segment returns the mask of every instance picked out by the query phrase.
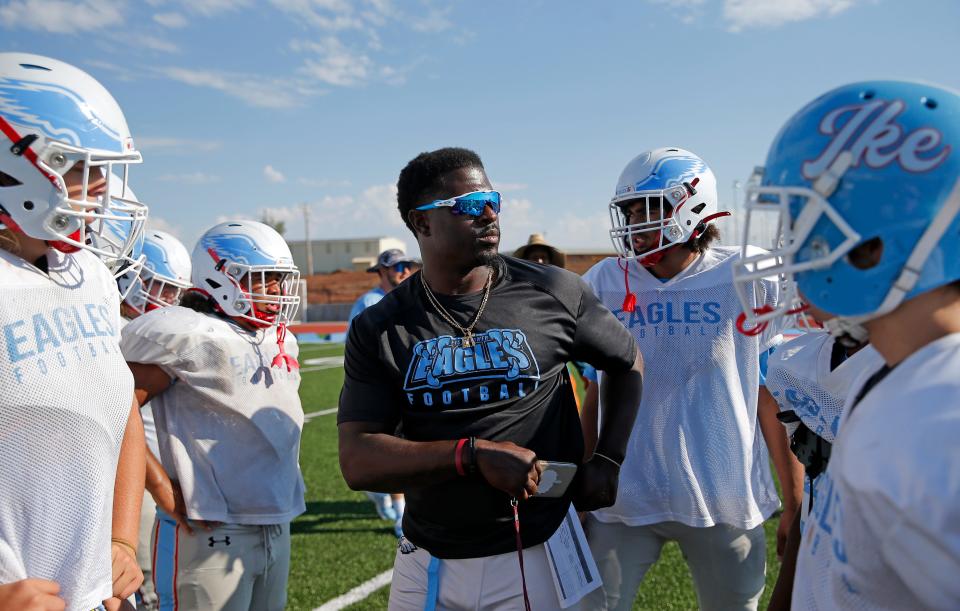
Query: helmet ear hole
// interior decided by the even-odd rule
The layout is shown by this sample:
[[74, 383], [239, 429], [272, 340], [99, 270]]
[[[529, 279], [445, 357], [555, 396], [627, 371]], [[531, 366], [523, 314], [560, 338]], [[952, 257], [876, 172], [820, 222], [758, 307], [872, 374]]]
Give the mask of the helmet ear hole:
[[882, 258], [883, 250], [883, 240], [879, 237], [875, 237], [862, 243], [850, 251], [847, 255], [847, 259], [850, 264], [857, 269], [862, 270], [867, 270], [872, 268], [879, 264]]
[[0, 188], [9, 187], [13, 187], [22, 185], [22, 183], [15, 178], [5, 173], [0, 172]]
[[708, 204], [704, 203], [700, 203], [692, 208], [691, 211], [695, 214], [700, 214], [706, 206]]

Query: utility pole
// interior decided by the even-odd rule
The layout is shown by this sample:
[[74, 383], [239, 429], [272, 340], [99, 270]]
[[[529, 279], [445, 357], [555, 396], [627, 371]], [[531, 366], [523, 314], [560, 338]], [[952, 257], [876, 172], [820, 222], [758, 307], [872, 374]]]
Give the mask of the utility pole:
[[312, 246], [310, 239], [310, 223], [309, 219], [310, 211], [310, 207], [308, 203], [303, 203], [301, 206], [304, 217], [305, 241], [306, 259], [307, 273], [304, 275], [313, 275], [314, 272]]

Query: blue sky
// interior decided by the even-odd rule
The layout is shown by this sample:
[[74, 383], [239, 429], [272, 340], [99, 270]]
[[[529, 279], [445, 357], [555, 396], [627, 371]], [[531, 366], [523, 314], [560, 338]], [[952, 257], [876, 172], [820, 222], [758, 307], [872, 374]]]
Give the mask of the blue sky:
[[105, 84], [121, 104], [146, 163], [131, 172], [132, 188], [151, 208], [152, 225], [175, 232], [190, 248], [198, 235], [217, 221], [233, 217], [257, 218], [265, 211], [287, 222], [287, 239], [303, 239], [301, 203], [310, 203], [312, 238], [391, 235], [416, 244], [396, 213], [394, 184], [401, 167], [418, 152], [451, 145], [471, 147], [481, 154], [493, 182], [506, 195], [501, 220], [504, 249], [512, 249], [537, 230], [563, 248], [609, 247], [607, 205], [622, 167], [641, 150], [677, 145], [702, 155], [718, 176], [722, 206], [732, 206], [734, 180], [744, 180], [763, 159], [770, 141], [785, 120], [808, 101], [834, 85], [871, 78], [921, 79], [960, 90], [960, 2], [953, 0], [701, 0], [436, 2], [425, 0], [0, 0], [0, 48], [49, 55], [81, 66]]

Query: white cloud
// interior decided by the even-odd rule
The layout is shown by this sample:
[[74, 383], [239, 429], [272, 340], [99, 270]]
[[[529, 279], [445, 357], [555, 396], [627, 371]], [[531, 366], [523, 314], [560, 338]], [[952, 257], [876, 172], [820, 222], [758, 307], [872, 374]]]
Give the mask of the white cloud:
[[284, 174], [274, 168], [270, 165], [266, 165], [263, 170], [264, 175], [267, 180], [272, 183], [282, 183], [286, 181]]
[[367, 14], [357, 15], [351, 3], [344, 0], [270, 0], [271, 4], [278, 9], [290, 15], [300, 22], [313, 27], [326, 31], [361, 30], [367, 29], [366, 21], [372, 16], [379, 21], [381, 13], [375, 10]]
[[150, 35], [142, 34], [132, 34], [125, 38], [133, 45], [139, 45], [152, 50], [167, 53], [178, 53], [180, 50], [176, 44], [162, 38]]
[[182, 3], [182, 4], [193, 12], [206, 16], [213, 16], [225, 12], [246, 7], [251, 5], [251, 0], [188, 0]]
[[120, 0], [82, 0], [78, 1], [58, 0], [13, 0], [4, 6], [0, 6], [0, 25], [8, 29], [19, 29], [38, 30], [57, 33], [76, 33], [94, 30], [102, 30], [122, 24], [124, 20], [124, 2]]
[[[690, 24], [700, 19], [704, 12], [706, 0], [647, 0], [653, 4], [666, 6], [669, 10], [679, 18], [682, 23]], [[769, 0], [772, 2], [779, 0]]]
[[453, 23], [449, 17], [453, 7], [448, 6], [441, 8], [431, 8], [426, 15], [413, 17], [409, 19], [409, 25], [414, 31], [426, 33], [435, 33], [444, 31], [453, 27]]
[[851, 8], [858, 0], [724, 0], [723, 15], [731, 31], [736, 32], [751, 28], [776, 27], [790, 22], [801, 21], [824, 16], [834, 16]]
[[169, 12], [167, 13], [160, 13], [153, 15], [153, 20], [161, 25], [170, 28], [182, 28], [188, 25], [188, 20], [182, 14], [175, 12]]
[[217, 175], [209, 174], [201, 172], [195, 172], [193, 173], [165, 174], [157, 177], [157, 181], [168, 182], [173, 182], [192, 185], [209, 184], [220, 182], [221, 178]]
[[326, 84], [337, 86], [353, 86], [363, 83], [368, 79], [373, 62], [368, 56], [350, 50], [338, 39], [334, 37], [329, 37], [319, 42], [312, 42], [294, 41], [291, 46], [296, 51], [309, 51], [319, 54], [318, 58], [308, 58], [300, 69], [301, 73]]
[[222, 146], [222, 142], [213, 140], [201, 140], [170, 137], [152, 137], [146, 136], [135, 138], [135, 144], [138, 149], [145, 151], [155, 151], [174, 150], [178, 152], [208, 152], [220, 149]]
[[210, 88], [240, 99], [252, 106], [267, 108], [287, 108], [301, 105], [304, 98], [322, 93], [300, 79], [270, 79], [256, 75], [176, 67], [160, 68], [160, 74], [177, 81], [194, 86]]
[[[166, 220], [165, 218], [158, 216], [151, 210], [148, 218], [147, 225], [148, 229], [163, 231], [171, 234], [175, 237], [183, 241], [183, 230], [181, 226], [172, 223]], [[189, 249], [191, 248], [192, 244], [183, 244]]]

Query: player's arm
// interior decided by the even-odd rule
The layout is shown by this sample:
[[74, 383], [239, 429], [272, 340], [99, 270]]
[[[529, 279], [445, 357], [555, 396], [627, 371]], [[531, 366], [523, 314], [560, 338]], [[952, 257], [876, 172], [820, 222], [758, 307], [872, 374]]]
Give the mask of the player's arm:
[[798, 510], [790, 524], [785, 544], [779, 574], [768, 606], [767, 611], [789, 611], [791, 607], [791, 601], [797, 560], [801, 539], [800, 519], [802, 514]]
[[783, 509], [777, 531], [777, 555], [782, 559], [790, 528], [794, 518], [801, 509], [803, 490], [804, 468], [790, 449], [786, 429], [776, 417], [780, 407], [765, 386], [760, 386], [757, 411], [761, 430], [781, 486], [783, 498]]
[[643, 358], [632, 335], [597, 298], [591, 285], [581, 279], [579, 287], [581, 295], [576, 314], [576, 330], [570, 356], [574, 360], [588, 363], [604, 374], [603, 383], [599, 391], [600, 428], [593, 454], [578, 470], [573, 501], [578, 511], [587, 511], [612, 505], [616, 499], [620, 467], [624, 458], [642, 396], [643, 376]]
[[146, 448], [143, 425], [137, 400], [133, 398], [120, 450], [114, 488], [112, 523], [112, 543], [111, 548], [113, 584], [113, 596], [122, 599], [132, 595], [144, 580], [136, 559], [136, 548], [139, 535], [139, 524], [144, 485], [145, 461], [144, 455]]
[[641, 399], [643, 382], [643, 360], [639, 350], [635, 350], [633, 365], [625, 371], [604, 371], [603, 383], [599, 393], [602, 415], [599, 436], [592, 457], [579, 468], [577, 479], [577, 489], [573, 501], [579, 511], [588, 511], [612, 505], [616, 501], [620, 466], [624, 459]]
[[[160, 508], [192, 535], [193, 529], [186, 516], [186, 510], [181, 491], [177, 482], [171, 480], [157, 457], [147, 447], [145, 459], [145, 487]], [[141, 404], [145, 404], [171, 386], [172, 381], [165, 369], [153, 364], [127, 362], [134, 376], [135, 386], [135, 395]]]

